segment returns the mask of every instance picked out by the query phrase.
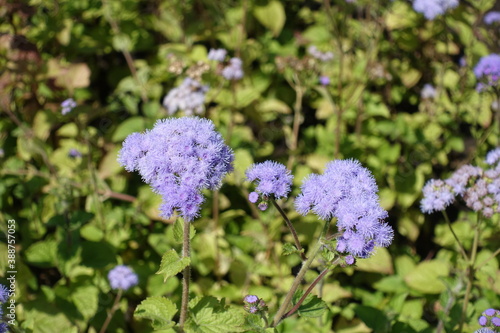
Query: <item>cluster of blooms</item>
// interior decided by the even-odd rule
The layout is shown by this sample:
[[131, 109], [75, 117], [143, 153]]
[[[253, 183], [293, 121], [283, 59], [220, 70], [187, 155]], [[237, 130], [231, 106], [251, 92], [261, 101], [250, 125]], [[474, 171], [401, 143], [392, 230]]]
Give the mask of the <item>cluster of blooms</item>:
[[225, 66], [222, 70], [222, 76], [228, 80], [238, 80], [242, 78], [244, 74], [242, 68], [242, 61], [240, 58], [234, 57], [229, 60], [229, 64]]
[[473, 70], [477, 80], [481, 81], [476, 85], [476, 90], [481, 91], [491, 86], [497, 85], [500, 78], [500, 55], [496, 54], [490, 54], [490, 55], [482, 57], [476, 65]]
[[134, 273], [132, 269], [127, 266], [123, 265], [119, 265], [109, 271], [108, 275], [108, 279], [110, 283], [111, 289], [120, 289], [125, 291], [134, 286], [138, 284], [138, 277], [136, 273]]
[[495, 333], [497, 332], [497, 328], [500, 327], [500, 311], [495, 309], [490, 308], [484, 311], [478, 320], [479, 324], [484, 327], [474, 332], [477, 333]]
[[205, 95], [209, 88], [207, 85], [203, 85], [198, 81], [187, 76], [181, 84], [181, 85], [171, 90], [165, 97], [163, 101], [163, 105], [168, 111], [169, 115], [172, 115], [179, 110], [183, 110], [187, 116], [194, 114], [192, 113], [201, 114], [204, 110], [204, 105]]
[[252, 203], [256, 203], [260, 198], [262, 201], [258, 207], [264, 211], [267, 207], [267, 199], [272, 196], [278, 199], [283, 197], [287, 197], [290, 191], [293, 177], [283, 164], [270, 161], [264, 161], [266, 162], [254, 164], [247, 169], [246, 174], [247, 180], [257, 182], [256, 192], [251, 192], [249, 195], [249, 199]]
[[319, 80], [320, 84], [324, 86], [328, 86], [330, 83], [330, 78], [327, 76], [320, 76]]
[[126, 138], [120, 151], [118, 161], [129, 171], [138, 171], [145, 182], [149, 184], [155, 192], [161, 195], [163, 200], [160, 209], [164, 217], [171, 217], [176, 209], [188, 222], [197, 217], [204, 198], [201, 192], [204, 189], [217, 189], [221, 184], [222, 179], [228, 172], [232, 171], [232, 164], [234, 157], [232, 150], [225, 144], [221, 135], [215, 130], [215, 126], [210, 120], [197, 117], [186, 117], [182, 118], [168, 118], [157, 122], [152, 130], [142, 133], [133, 133]]
[[392, 242], [393, 234], [392, 228], [383, 221], [388, 215], [386, 211], [380, 207], [377, 194], [378, 188], [369, 170], [365, 168], [356, 160], [336, 160], [327, 164], [326, 169], [323, 175], [312, 174], [304, 182], [301, 188], [302, 192], [296, 199], [295, 205], [298, 212], [305, 215], [311, 210], [322, 219], [326, 220], [337, 217], [337, 226], [342, 235], [337, 240], [337, 251], [350, 254], [355, 257], [366, 258], [370, 256], [375, 246], [386, 247]]
[[459, 4], [459, 0], [413, 0], [413, 7], [416, 12], [421, 13], [428, 19], [432, 20], [438, 16], [443, 14], [450, 9], [456, 8]]
[[62, 110], [61, 111], [62, 115], [65, 115], [72, 111], [77, 105], [77, 104], [72, 98], [68, 98], [61, 103]]
[[[3, 316], [3, 312], [2, 305], [8, 301], [9, 295], [8, 289], [4, 286], [5, 285], [0, 284], [0, 321], [2, 320]], [[7, 333], [8, 331], [8, 327], [6, 323], [4, 322], [0, 322], [0, 333]]]
[[493, 167], [485, 171], [479, 167], [468, 165], [463, 166], [453, 173], [452, 176], [444, 181], [432, 179], [427, 182], [423, 189], [424, 198], [421, 202], [421, 210], [425, 213], [431, 213], [435, 211], [442, 211], [448, 206], [452, 204], [457, 196], [462, 196], [467, 206], [473, 210], [480, 212], [486, 217], [490, 217], [496, 212], [500, 212], [500, 166], [498, 163], [500, 159], [500, 147], [487, 153], [486, 163]]
[[75, 158], [82, 157], [82, 156], [81, 152], [74, 148], [73, 148], [68, 152], [68, 156], [71, 158]]
[[321, 61], [325, 62], [329, 61], [333, 59], [333, 53], [331, 52], [321, 52], [316, 46], [312, 45], [308, 47], [307, 52], [314, 58]]
[[500, 22], [500, 12], [496, 11], [493, 11], [488, 13], [484, 16], [484, 20], [483, 18], [485, 24], [490, 25], [497, 22]]
[[432, 99], [436, 97], [436, 89], [430, 84], [425, 84], [421, 92], [421, 98], [424, 99]]
[[224, 61], [227, 54], [227, 51], [224, 49], [210, 49], [210, 50], [208, 54], [208, 59], [211, 60], [215, 61], [222, 62]]
[[248, 312], [254, 314], [258, 312], [265, 311], [267, 311], [267, 306], [265, 302], [261, 299], [254, 295], [248, 295], [244, 297], [244, 309]]

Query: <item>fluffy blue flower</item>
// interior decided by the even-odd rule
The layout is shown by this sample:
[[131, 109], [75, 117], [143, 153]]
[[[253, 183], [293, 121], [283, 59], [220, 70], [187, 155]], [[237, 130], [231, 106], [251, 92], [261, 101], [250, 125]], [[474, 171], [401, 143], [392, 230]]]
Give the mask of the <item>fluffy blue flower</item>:
[[357, 160], [337, 160], [327, 164], [324, 175], [311, 174], [304, 182], [301, 188], [301, 192], [294, 203], [298, 212], [305, 215], [311, 210], [322, 219], [327, 220], [333, 217], [337, 218], [337, 226], [342, 235], [337, 240], [337, 251], [346, 252], [357, 257], [366, 258], [370, 256], [375, 246], [385, 247], [389, 246], [393, 238], [393, 231], [391, 227], [382, 221], [388, 216], [386, 211], [380, 207], [377, 194], [378, 188], [369, 170], [365, 168]]
[[430, 84], [425, 84], [421, 92], [421, 98], [424, 99], [432, 99], [436, 97], [436, 89]]
[[423, 189], [424, 198], [421, 202], [421, 208], [422, 212], [427, 213], [431, 213], [435, 211], [442, 211], [448, 206], [454, 202], [455, 198], [455, 194], [452, 187], [443, 181], [442, 180], [430, 179], [426, 184]]
[[2, 284], [0, 284], [0, 303], [6, 303], [9, 297], [8, 298], [9, 293], [9, 289], [5, 286]]
[[138, 171], [145, 182], [151, 186], [154, 191], [162, 196], [163, 202], [160, 208], [163, 217], [171, 217], [176, 209], [187, 221], [192, 221], [198, 214], [205, 197], [200, 192], [205, 189], [213, 190], [219, 188], [223, 177], [232, 170], [233, 152], [224, 142], [222, 136], [216, 131], [213, 123], [209, 120], [196, 117], [185, 117], [183, 118], [168, 118], [157, 122], [152, 130], [142, 133], [133, 133], [126, 138], [120, 151], [118, 161], [129, 171]]
[[485, 162], [490, 165], [494, 165], [497, 164], [500, 159], [500, 148], [497, 148], [487, 153], [486, 157]]
[[[266, 162], [254, 164], [248, 168], [246, 172], [247, 180], [252, 182], [256, 180], [257, 184], [256, 190], [263, 196], [273, 196], [276, 198], [287, 197], [289, 193], [293, 178], [293, 177], [283, 164], [270, 161], [264, 161]], [[254, 198], [248, 198], [251, 200]]]
[[8, 325], [5, 323], [0, 323], [0, 333], [8, 333]]
[[485, 15], [483, 20], [485, 24], [490, 25], [497, 22], [500, 22], [500, 12], [496, 11], [491, 11], [493, 12], [490, 12]]
[[208, 54], [208, 59], [211, 60], [221, 62], [223, 62], [227, 54], [227, 51], [224, 49], [210, 49], [209, 53]]
[[127, 266], [123, 265], [119, 265], [109, 271], [108, 275], [108, 279], [113, 290], [114, 289], [121, 289], [125, 291], [134, 286], [138, 284], [138, 277], [136, 273], [134, 273], [132, 269]]
[[77, 103], [71, 98], [69, 98], [67, 99], [61, 103], [62, 110], [61, 111], [62, 115], [65, 115], [73, 110], [77, 105]]
[[427, 19], [432, 20], [438, 16], [444, 14], [448, 10], [454, 8], [458, 6], [459, 2], [458, 0], [413, 0], [413, 7], [415, 11], [423, 14]]
[[482, 57], [476, 65], [473, 70], [476, 77], [479, 82], [476, 88], [479, 91], [483, 90], [489, 86], [493, 86], [497, 84], [500, 77], [500, 55], [496, 54], [490, 54], [490, 55]]
[[232, 58], [231, 58], [228, 65], [222, 69], [222, 76], [228, 80], [238, 80], [242, 78], [243, 78], [244, 74], [242, 68], [242, 62], [240, 58], [234, 57]]
[[163, 103], [169, 114], [172, 115], [181, 110], [185, 112], [186, 115], [201, 114], [204, 110], [204, 105], [205, 95], [209, 88], [207, 85], [203, 85], [198, 81], [189, 77], [184, 79], [180, 86], [172, 89], [164, 98]]

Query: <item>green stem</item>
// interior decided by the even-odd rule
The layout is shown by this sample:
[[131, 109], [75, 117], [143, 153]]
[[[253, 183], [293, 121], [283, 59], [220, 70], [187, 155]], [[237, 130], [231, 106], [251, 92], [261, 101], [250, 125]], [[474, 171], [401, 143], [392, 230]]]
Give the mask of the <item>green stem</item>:
[[449, 228], [459, 247], [459, 249], [464, 259], [468, 262], [469, 262], [469, 259], [465, 250], [461, 242], [455, 233], [453, 229], [449, 218], [446, 212], [447, 211], [443, 211], [443, 214]]
[[307, 258], [304, 253], [298, 238], [298, 236], [295, 229], [285, 213], [281, 208], [276, 202], [274, 198], [272, 198], [271, 201], [272, 203], [280, 213], [284, 220], [285, 220], [286, 224], [290, 231], [294, 239], [294, 240], [296, 247], [299, 251], [302, 260], [306, 262]]
[[[183, 330], [184, 324], [186, 320], [188, 311], [189, 295], [190, 271], [190, 264], [184, 268], [183, 272], [182, 289], [182, 297], [180, 315], [179, 326], [182, 332]], [[182, 258], [190, 257], [190, 222], [184, 220], [183, 240], [183, 247]]]
[[304, 93], [304, 89], [302, 87], [298, 78], [294, 81], [299, 84], [293, 86], [296, 93], [296, 98], [294, 106], [294, 114], [292, 135], [292, 140], [290, 149], [291, 153], [288, 160], [287, 167], [290, 171], [295, 161], [295, 157], [297, 153], [296, 151], [298, 146], [298, 140], [300, 125], [300, 119], [302, 108], [302, 102]]
[[498, 255], [499, 253], [500, 255], [500, 248], [498, 248], [492, 255], [475, 267], [476, 272], [478, 270], [479, 270], [492, 259]]
[[477, 216], [477, 223], [474, 232], [474, 237], [472, 249], [470, 259], [468, 262], [467, 275], [468, 280], [467, 281], [466, 293], [465, 293], [460, 322], [459, 327], [459, 332], [462, 332], [463, 326], [466, 319], [466, 314], [469, 301], [471, 293], [474, 277], [475, 267], [474, 269], [477, 252], [479, 242], [480, 226], [481, 221], [480, 217], [480, 213], [478, 211]]
[[118, 308], [119, 306], [119, 302], [121, 298], [123, 290], [121, 289], [119, 289], [116, 297], [115, 298], [114, 303], [110, 311], [108, 312], [107, 317], [99, 333], [104, 333], [106, 330], [114, 314]]

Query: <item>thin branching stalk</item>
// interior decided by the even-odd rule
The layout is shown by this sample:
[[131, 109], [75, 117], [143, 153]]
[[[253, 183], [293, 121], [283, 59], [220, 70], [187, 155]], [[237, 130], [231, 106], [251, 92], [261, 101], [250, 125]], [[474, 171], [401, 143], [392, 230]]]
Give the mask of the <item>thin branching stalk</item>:
[[[180, 314], [179, 326], [182, 332], [183, 330], [184, 324], [187, 318], [188, 312], [189, 295], [190, 273], [190, 264], [185, 267], [183, 271], [182, 288], [182, 296]], [[184, 225], [183, 232], [183, 248], [182, 257], [185, 258], [190, 258], [190, 224], [187, 220], [183, 220]]]
[[500, 249], [499, 247], [496, 251], [485, 260], [476, 266], [475, 269], [476, 271], [479, 270], [485, 265], [492, 259], [496, 257], [496, 256], [500, 254]]
[[297, 83], [292, 85], [296, 93], [296, 97], [294, 107], [294, 115], [292, 133], [292, 140], [290, 144], [290, 148], [291, 152], [287, 164], [287, 169], [291, 170], [295, 161], [295, 157], [297, 153], [299, 132], [301, 120], [302, 107], [302, 103], [304, 94], [304, 89], [300, 83], [300, 82], [297, 76], [294, 81]]
[[298, 237], [297, 233], [293, 225], [289, 219], [286, 214], [276, 202], [274, 198], [272, 198], [271, 201], [272, 203], [280, 213], [284, 220], [292, 235], [294, 239], [295, 245], [299, 252], [302, 260], [306, 262], [307, 258], [304, 253], [299, 240]]
[[119, 289], [114, 301], [114, 303], [110, 311], [108, 312], [107, 317], [99, 333], [104, 333], [106, 330], [114, 314], [118, 308], [119, 306], [119, 302], [121, 298], [123, 291], [122, 289]]
[[453, 229], [449, 218], [446, 212], [447, 211], [443, 211], [443, 214], [449, 228], [459, 247], [460, 252], [464, 259], [465, 260], [469, 263], [469, 259], [467, 254], [461, 242], [455, 233]]

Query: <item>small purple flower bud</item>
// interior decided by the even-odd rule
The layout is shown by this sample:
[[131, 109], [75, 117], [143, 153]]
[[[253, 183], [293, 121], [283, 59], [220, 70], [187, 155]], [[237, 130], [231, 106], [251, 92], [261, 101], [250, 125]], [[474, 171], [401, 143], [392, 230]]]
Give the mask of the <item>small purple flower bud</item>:
[[346, 264], [350, 265], [354, 264], [355, 260], [354, 256], [350, 255], [349, 255], [345, 257], [345, 260]]
[[259, 309], [255, 306], [251, 306], [248, 311], [253, 314], [257, 312], [258, 310]]
[[259, 298], [255, 295], [247, 295], [246, 297], [245, 295], [244, 301], [250, 304], [252, 304], [258, 302]]
[[265, 211], [268, 207], [267, 203], [263, 202], [262, 202], [258, 204], [258, 208], [262, 211]]
[[500, 318], [498, 317], [493, 317], [491, 320], [492, 324], [496, 327], [500, 327]]
[[259, 197], [258, 193], [254, 192], [251, 192], [249, 195], [249, 201], [253, 203], [256, 203], [259, 198]]
[[478, 321], [478, 322], [481, 326], [485, 326], [486, 325], [488, 320], [485, 316], [481, 316]]
[[77, 105], [77, 103], [71, 98], [69, 98], [67, 99], [61, 103], [62, 110], [61, 111], [62, 115], [65, 115], [73, 110]]
[[492, 308], [488, 309], [483, 312], [483, 315], [489, 316], [493, 316], [495, 315], [497, 310]]
[[73, 158], [82, 157], [82, 154], [76, 149], [72, 148], [72, 150], [71, 148], [68, 154], [69, 157]]
[[133, 272], [134, 271], [127, 266], [123, 265], [119, 265], [114, 268], [108, 273], [108, 278], [112, 289], [119, 289], [126, 290], [138, 284], [138, 278], [137, 274]]
[[330, 84], [330, 80], [328, 76], [320, 76], [319, 80], [320, 84], [324, 86], [328, 86]]

